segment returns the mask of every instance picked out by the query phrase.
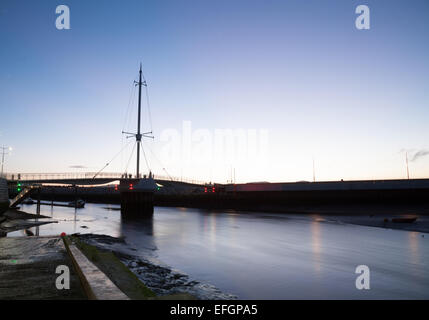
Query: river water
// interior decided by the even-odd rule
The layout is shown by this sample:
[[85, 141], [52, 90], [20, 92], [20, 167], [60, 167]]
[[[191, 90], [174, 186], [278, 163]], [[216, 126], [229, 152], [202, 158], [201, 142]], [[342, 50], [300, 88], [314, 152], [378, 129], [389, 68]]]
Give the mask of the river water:
[[[211, 295], [199, 295], [208, 298], [236, 297], [240, 299], [429, 299], [429, 234], [346, 224], [334, 219], [316, 215], [310, 215], [213, 211], [194, 209], [156, 207], [153, 219], [136, 222], [123, 221], [117, 205], [87, 204], [84, 209], [42, 206], [41, 214], [54, 218], [58, 223], [42, 226], [32, 231], [41, 235], [54, 235], [62, 233], [90, 233], [124, 238], [127, 245], [135, 255], [157, 264], [171, 268], [177, 274], [186, 275], [191, 282], [212, 291]], [[358, 274], [354, 271], [359, 264], [369, 266], [370, 290], [357, 290], [355, 283]], [[35, 205], [23, 205], [21, 210], [35, 214]], [[7, 236], [22, 236], [22, 232], [15, 232]]]

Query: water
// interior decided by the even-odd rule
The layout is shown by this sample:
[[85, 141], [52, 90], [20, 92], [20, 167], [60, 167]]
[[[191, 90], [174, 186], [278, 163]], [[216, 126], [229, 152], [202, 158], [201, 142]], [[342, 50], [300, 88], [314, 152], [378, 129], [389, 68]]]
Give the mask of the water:
[[[195, 209], [155, 207], [154, 217], [151, 221], [131, 222], [123, 221], [116, 205], [87, 204], [84, 209], [42, 206], [42, 214], [58, 219], [59, 223], [39, 227], [39, 235], [51, 235], [63, 232], [69, 234], [78, 232], [83, 233], [105, 234], [114, 237], [124, 237], [127, 244], [135, 254], [160, 264], [166, 265], [202, 283], [210, 284], [224, 292], [243, 299], [429, 299], [429, 234], [345, 224], [314, 215], [294, 215], [261, 213], [217, 212]], [[355, 286], [355, 268], [359, 265], [367, 265], [370, 269], [370, 290], [357, 290]], [[22, 207], [23, 211], [35, 213], [35, 205]], [[21, 236], [22, 232], [16, 232], [8, 236]]]

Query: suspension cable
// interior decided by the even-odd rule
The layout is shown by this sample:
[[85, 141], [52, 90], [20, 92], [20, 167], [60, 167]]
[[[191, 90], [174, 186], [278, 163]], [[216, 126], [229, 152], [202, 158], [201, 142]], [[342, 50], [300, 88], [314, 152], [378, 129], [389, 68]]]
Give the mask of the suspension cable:
[[[125, 115], [123, 125], [123, 130], [127, 128], [124, 127], [129, 123], [129, 111], [132, 104], [134, 100], [136, 88], [133, 84], [132, 86], [129, 98], [128, 104]], [[133, 82], [134, 84], [134, 81]]]
[[156, 155], [152, 149], [147, 145], [147, 147], [152, 154], [155, 159], [156, 160], [157, 160], [160, 165], [161, 165], [162, 169], [167, 175], [172, 182], [174, 180], [166, 169], [161, 161]]
[[150, 105], [149, 96], [147, 85], [145, 86], [146, 96], [148, 111], [148, 113], [150, 125], [150, 132], [153, 133], [153, 127], [152, 122], [151, 109]]
[[121, 148], [121, 149], [108, 163], [107, 162], [105, 166], [94, 175], [93, 179], [95, 179], [97, 175], [103, 171], [118, 155], [122, 153], [122, 152], [131, 142], [132, 141], [128, 142], [125, 146], [126, 147]]
[[144, 150], [142, 142], [140, 141], [141, 148], [143, 153], [147, 168], [149, 172], [151, 172], [148, 161], [146, 155], [146, 154]]
[[127, 173], [128, 167], [129, 165], [134, 152], [136, 144], [138, 143], [136, 141], [133, 146], [133, 148], [129, 159], [126, 167], [124, 173]]

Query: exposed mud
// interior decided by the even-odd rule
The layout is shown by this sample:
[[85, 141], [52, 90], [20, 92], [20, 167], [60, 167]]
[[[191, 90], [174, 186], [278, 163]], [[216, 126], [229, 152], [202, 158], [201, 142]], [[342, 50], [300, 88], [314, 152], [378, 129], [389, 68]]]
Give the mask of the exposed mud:
[[98, 248], [100, 250], [105, 250], [113, 252], [130, 270], [134, 272], [141, 281], [158, 295], [168, 295], [180, 293], [187, 293], [200, 299], [218, 300], [225, 300], [236, 299], [236, 296], [223, 292], [211, 284], [198, 281], [179, 271], [173, 269], [159, 261], [153, 258], [136, 255], [136, 249], [128, 245], [125, 239], [121, 238], [116, 238], [105, 235], [85, 234], [83, 235], [76, 235], [83, 241]]

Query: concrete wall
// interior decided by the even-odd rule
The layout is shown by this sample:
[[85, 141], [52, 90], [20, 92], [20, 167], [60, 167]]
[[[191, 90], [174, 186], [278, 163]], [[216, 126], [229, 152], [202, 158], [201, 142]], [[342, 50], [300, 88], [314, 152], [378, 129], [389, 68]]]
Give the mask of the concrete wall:
[[4, 212], [9, 206], [8, 187], [6, 179], [0, 178], [0, 214]]
[[356, 181], [340, 181], [318, 182], [305, 182], [283, 183], [254, 183], [230, 185], [225, 186], [225, 192], [252, 192], [259, 191], [263, 192], [278, 191], [337, 191], [360, 190], [360, 191], [367, 190], [399, 190], [422, 189], [429, 189], [429, 179], [413, 179], [409, 180], [378, 180]]

